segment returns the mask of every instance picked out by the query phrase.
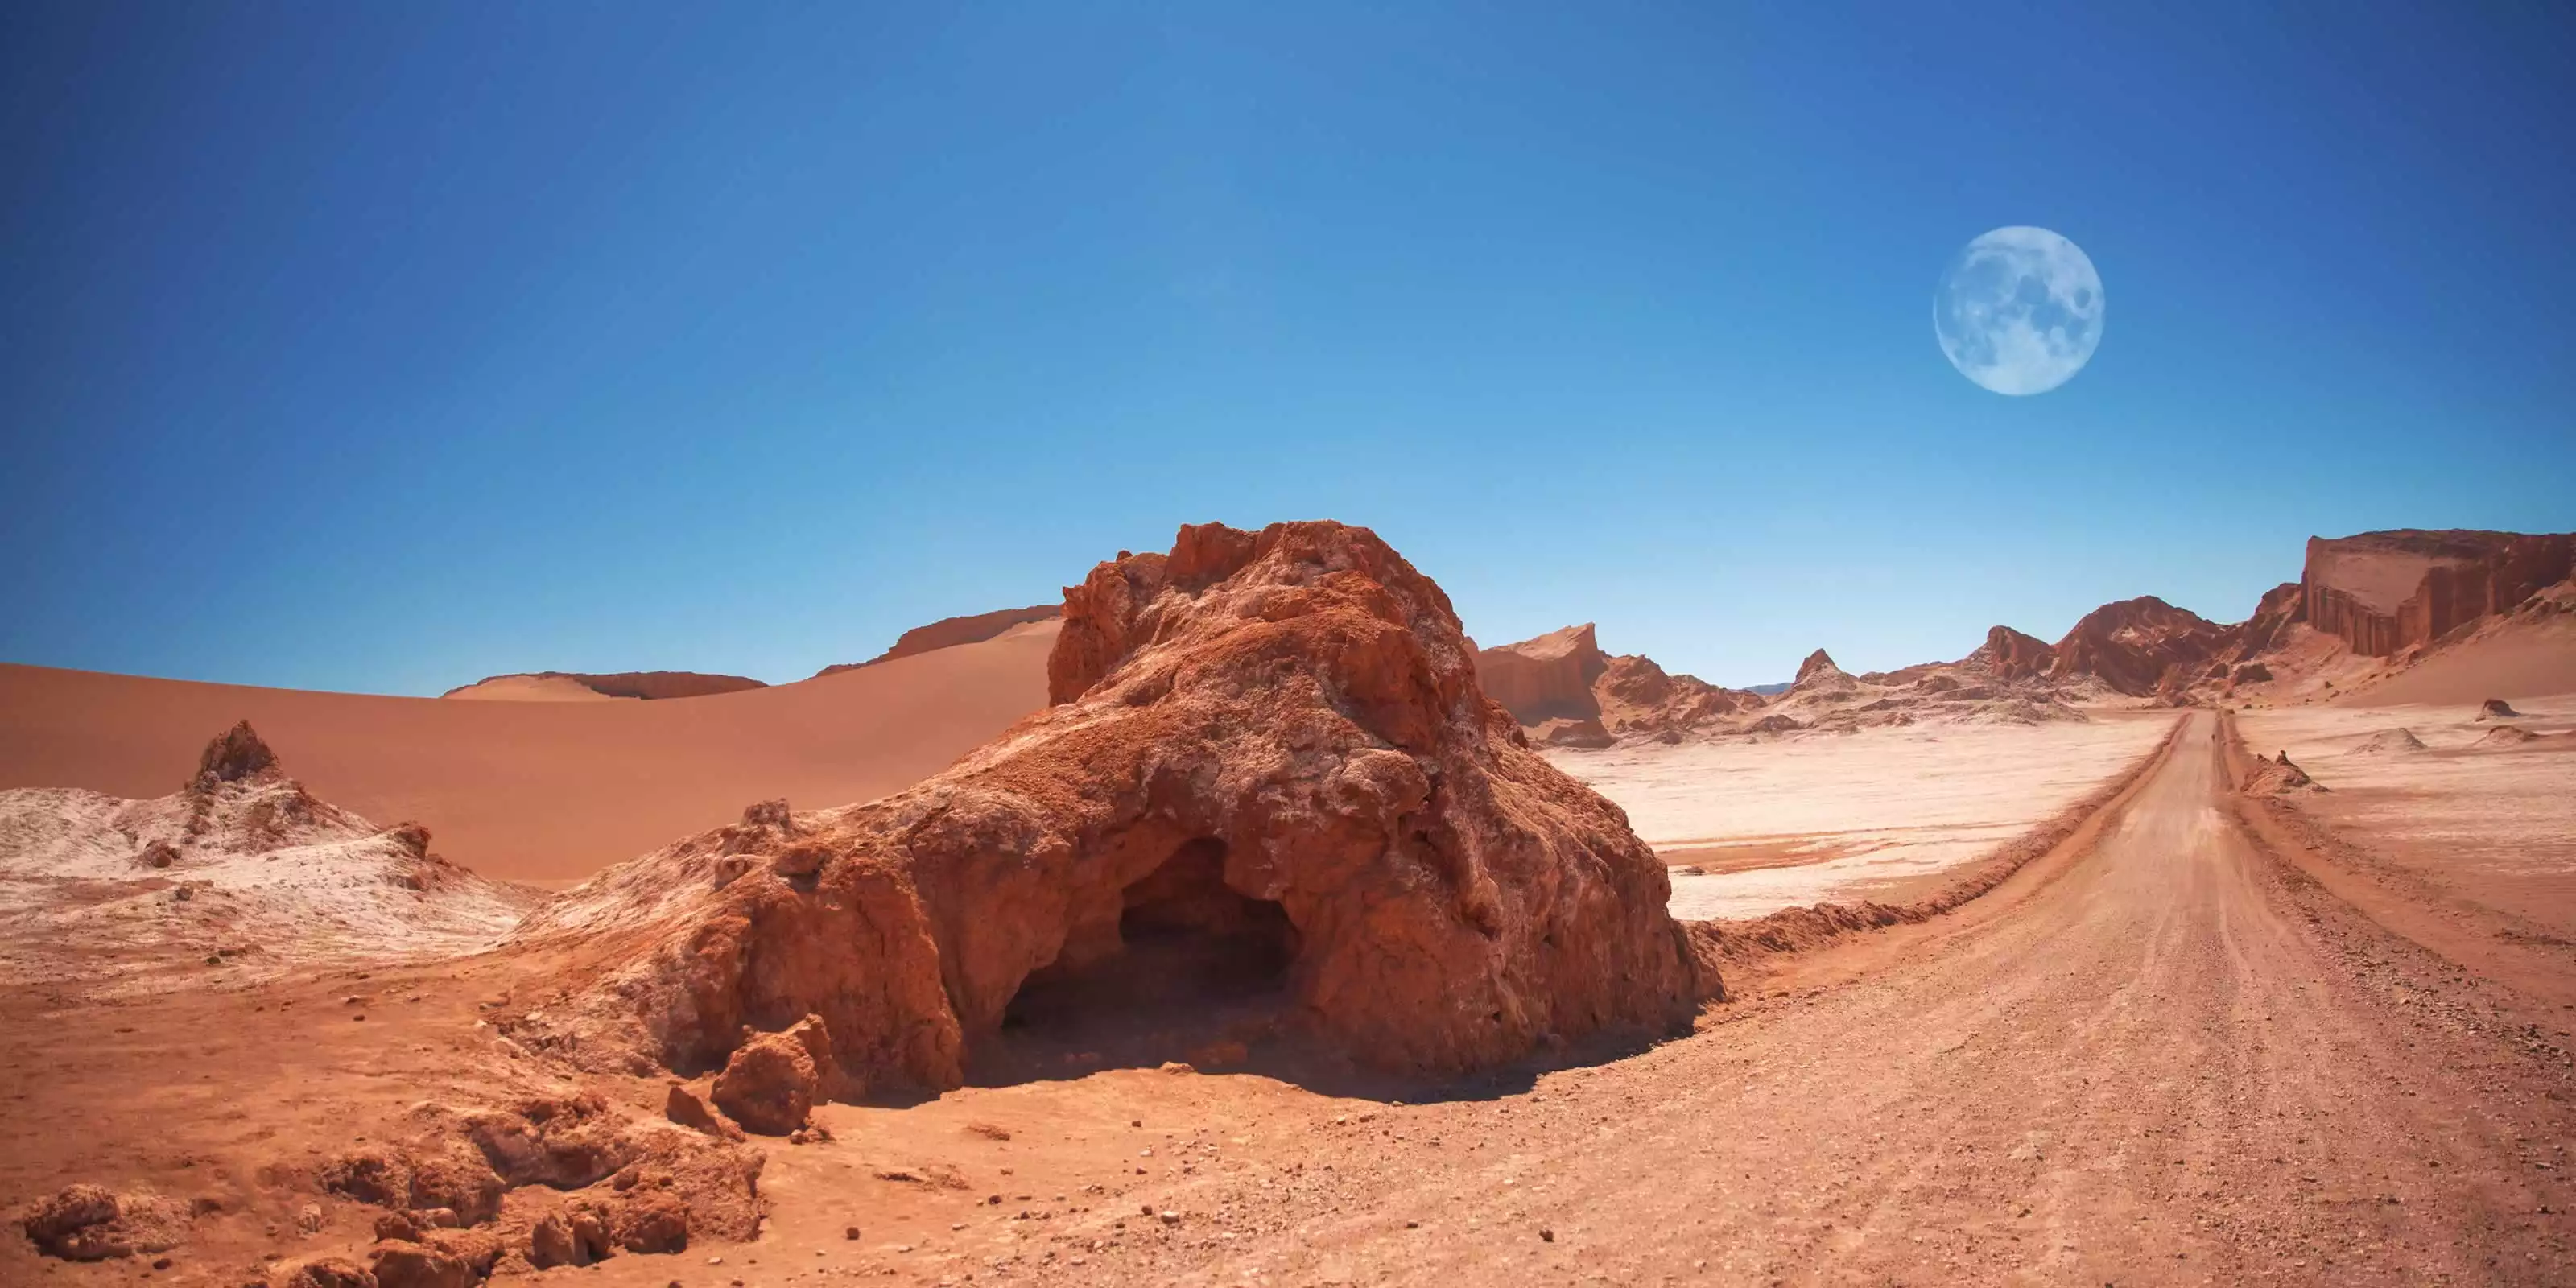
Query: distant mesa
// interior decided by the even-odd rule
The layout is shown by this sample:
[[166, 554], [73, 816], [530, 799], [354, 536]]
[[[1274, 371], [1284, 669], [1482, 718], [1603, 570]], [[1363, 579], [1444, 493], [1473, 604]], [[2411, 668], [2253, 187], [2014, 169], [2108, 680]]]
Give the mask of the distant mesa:
[[1053, 619], [1062, 613], [1061, 603], [1051, 603], [949, 618], [905, 631], [886, 652], [862, 662], [830, 665], [816, 673], [816, 678], [853, 670], [933, 650], [989, 640], [1019, 625]]
[[2310, 538], [2301, 590], [2303, 617], [2316, 630], [2338, 637], [2356, 654], [2388, 658], [2410, 647], [2431, 644], [2453, 630], [2478, 618], [2510, 612], [2542, 589], [2570, 578], [2576, 534], [2522, 534], [2480, 531], [2407, 529], [2364, 533], [2344, 538]]
[[548, 701], [615, 699], [664, 700], [715, 695], [767, 687], [763, 681], [741, 676], [680, 671], [661, 671], [602, 674], [545, 671], [494, 676], [441, 694], [442, 698], [475, 700]]
[[1597, 720], [1602, 710], [1591, 686], [1608, 669], [1609, 659], [1598, 646], [1593, 623], [1567, 627], [1513, 644], [1479, 650], [1476, 656], [1477, 679], [1487, 694], [1526, 726], [1535, 726], [1552, 719]]

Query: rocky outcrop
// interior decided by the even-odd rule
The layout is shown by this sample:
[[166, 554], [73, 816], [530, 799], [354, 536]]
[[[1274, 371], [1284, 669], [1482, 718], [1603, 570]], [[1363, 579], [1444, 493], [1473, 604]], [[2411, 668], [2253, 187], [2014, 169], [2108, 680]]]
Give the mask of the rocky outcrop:
[[430, 851], [430, 830], [416, 822], [382, 828], [310, 794], [246, 720], [209, 741], [184, 788], [162, 797], [132, 801], [73, 789], [0, 790], [0, 836], [9, 837], [3, 867], [21, 902], [0, 928], [0, 963], [35, 960], [10, 950], [36, 944], [57, 967], [100, 978], [142, 978], [180, 962], [223, 968], [229, 981], [280, 970], [297, 961], [416, 952], [466, 952], [490, 946], [541, 896], [529, 889], [488, 881]]
[[2118, 693], [2133, 696], [2171, 694], [2176, 686], [2166, 682], [2168, 671], [2177, 671], [2186, 678], [2200, 676], [2233, 641], [2232, 631], [2151, 595], [2104, 605], [2084, 617], [2054, 647], [2049, 677], [2057, 681], [2092, 678]]
[[2309, 540], [2301, 592], [2303, 617], [2315, 629], [2341, 638], [2356, 654], [2388, 657], [2413, 646], [2428, 644], [2456, 628], [2485, 616], [2510, 612], [2539, 590], [2569, 579], [2576, 534], [2525, 534], [2456, 530], [2397, 530]]
[[2042, 640], [2004, 625], [1990, 627], [1985, 643], [1963, 660], [1966, 664], [1981, 665], [1999, 680], [2012, 681], [2031, 679], [2047, 674], [2056, 658], [2053, 648]]
[[212, 792], [230, 783], [275, 781], [283, 777], [274, 753], [257, 734], [247, 720], [242, 720], [224, 733], [212, 739], [202, 751], [198, 770], [187, 785], [189, 790], [201, 793]]
[[2323, 792], [2329, 790], [2316, 782], [2282, 751], [2273, 760], [2257, 756], [2241, 788], [2244, 793], [2254, 795], [2279, 795], [2300, 792]]
[[664, 700], [715, 695], [768, 687], [763, 681], [744, 676], [678, 671], [659, 671], [598, 674], [549, 671], [497, 675], [447, 691], [442, 697], [458, 697], [483, 686], [511, 680], [568, 681], [608, 697], [653, 700]]
[[2409, 729], [2401, 727], [2379, 731], [2351, 750], [2350, 754], [2377, 755], [2409, 755], [2426, 751], [2428, 747]]
[[1218, 963], [1239, 997], [1271, 1000], [1276, 1028], [1382, 1068], [1453, 1071], [1513, 1060], [1543, 1043], [1608, 1031], [1657, 1034], [1686, 1025], [1704, 984], [1669, 913], [1666, 873], [1617, 808], [1529, 751], [1515, 721], [1481, 692], [1468, 646], [1445, 594], [1368, 530], [1323, 522], [1275, 525], [1257, 533], [1210, 525], [1182, 528], [1172, 551], [1104, 562], [1066, 595], [1065, 620], [1049, 663], [1053, 705], [914, 789], [863, 805], [703, 833], [603, 875], [531, 917], [514, 938], [529, 946], [598, 954], [568, 975], [573, 1001], [508, 1021], [522, 1040], [615, 1068], [721, 1066], [754, 1033], [819, 1015], [842, 1071], [873, 1084], [945, 1088], [962, 1080], [971, 1046], [994, 1038], [1024, 987], [1119, 1001], [1175, 952]]
[[1751, 693], [1723, 688], [1687, 674], [1668, 674], [1651, 659], [1641, 655], [1614, 655], [1592, 685], [1603, 723], [1613, 735], [1632, 734], [1677, 735], [1709, 727], [1725, 719], [1760, 707], [1763, 699]]
[[2479, 712], [2472, 719], [2479, 721], [2512, 718], [2520, 718], [2523, 714], [2503, 699], [2495, 698], [2487, 698], [2482, 701]]
[[1595, 750], [1615, 746], [1617, 739], [1598, 719], [1555, 717], [1526, 728], [1525, 732], [1529, 741], [1538, 746]]
[[1607, 655], [1599, 648], [1592, 624], [1582, 624], [1514, 644], [1480, 650], [1476, 655], [1478, 683], [1544, 745], [1578, 747], [1607, 746], [1623, 735], [1677, 735], [1708, 727], [1727, 717], [1762, 705], [1758, 695], [1716, 687], [1694, 676], [1671, 674], [1643, 655]]
[[502, 1258], [515, 1257], [531, 1268], [591, 1264], [620, 1252], [660, 1253], [682, 1250], [693, 1237], [741, 1241], [757, 1234], [763, 1213], [757, 1183], [765, 1163], [760, 1151], [734, 1143], [736, 1133], [701, 1129], [645, 1116], [591, 1093], [562, 1089], [528, 1094], [506, 1105], [455, 1105], [433, 1100], [416, 1104], [399, 1138], [359, 1146], [325, 1161], [314, 1174], [322, 1192], [379, 1209], [372, 1272], [381, 1286], [480, 1282]]
[[1524, 725], [1537, 725], [1554, 718], [1591, 719], [1601, 716], [1601, 708], [1593, 690], [1594, 681], [1609, 669], [1609, 659], [1598, 646], [1593, 624], [1571, 626], [1514, 644], [1482, 649], [1475, 656], [1476, 679], [1486, 693]]
[[1793, 689], [1812, 680], [1845, 675], [1825, 650], [1819, 648], [1802, 660], [1792, 684]]
[[1061, 605], [1051, 603], [944, 619], [905, 631], [886, 652], [862, 662], [830, 665], [815, 673], [818, 678], [938, 649], [988, 640], [1017, 625], [1053, 619], [1061, 613]]
[[42, 1254], [66, 1260], [96, 1261], [164, 1251], [177, 1245], [186, 1235], [190, 1219], [186, 1207], [147, 1192], [118, 1193], [96, 1184], [75, 1184], [37, 1201], [21, 1220], [21, 1229]]

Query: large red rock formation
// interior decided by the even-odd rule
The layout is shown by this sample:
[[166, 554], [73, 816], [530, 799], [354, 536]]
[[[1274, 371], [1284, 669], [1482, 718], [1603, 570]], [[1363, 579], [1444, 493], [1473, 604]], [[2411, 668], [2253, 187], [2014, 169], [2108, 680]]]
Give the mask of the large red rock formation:
[[2151, 595], [2104, 605], [2084, 617], [2053, 649], [2050, 678], [2062, 680], [2091, 676], [2118, 693], [2134, 696], [2157, 695], [2168, 671], [2179, 667], [2186, 678], [2199, 675], [2233, 640], [2232, 628], [2223, 627]]
[[1193, 944], [1276, 982], [1280, 1023], [1382, 1067], [1456, 1070], [1512, 1059], [1543, 1042], [1603, 1031], [1664, 1031], [1686, 1022], [1703, 985], [1666, 905], [1666, 874], [1617, 808], [1529, 751], [1512, 718], [1480, 691], [1468, 645], [1444, 593], [1365, 528], [1298, 522], [1249, 533], [1215, 525], [1183, 527], [1171, 553], [1122, 556], [1071, 589], [1049, 672], [1054, 705], [915, 788], [863, 806], [754, 820], [689, 839], [608, 873], [529, 919], [522, 942], [600, 954], [577, 968], [588, 989], [571, 1004], [511, 1022], [529, 1039], [602, 1063], [716, 1068], [746, 1037], [818, 1016], [845, 1077], [933, 1088], [960, 1082], [970, 1044], [995, 1034], [1021, 989], [1109, 978], [1150, 949]]
[[947, 647], [980, 642], [994, 637], [1015, 626], [1055, 618], [1061, 611], [1061, 605], [1051, 603], [948, 618], [906, 630], [887, 651], [864, 662], [830, 665], [817, 672], [817, 678]]
[[2303, 616], [2313, 628], [2340, 637], [2355, 653], [2385, 657], [2431, 641], [2479, 617], [2511, 611], [2537, 591], [2569, 578], [2576, 534], [2517, 534], [2501, 532], [2397, 530], [2366, 533], [2340, 539], [2310, 538], [2302, 584]]
[[1518, 643], [1479, 650], [1475, 657], [1476, 678], [1484, 691], [1523, 724], [1535, 725], [1554, 718], [1585, 719], [1602, 715], [1592, 684], [1609, 668], [1609, 659], [1598, 646], [1593, 623], [1567, 627]]

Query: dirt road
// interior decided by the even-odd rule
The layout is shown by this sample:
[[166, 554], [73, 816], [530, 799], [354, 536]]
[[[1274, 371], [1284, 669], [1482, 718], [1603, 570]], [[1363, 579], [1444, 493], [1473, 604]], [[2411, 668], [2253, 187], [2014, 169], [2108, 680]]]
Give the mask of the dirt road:
[[[1291, 1103], [1215, 1116], [1161, 1152], [1195, 1160], [1190, 1173], [1098, 1189], [988, 1258], [960, 1246], [941, 1268], [986, 1282], [1265, 1283], [2545, 1283], [2573, 1283], [2569, 1015], [2546, 1014], [2385, 933], [2254, 848], [2234, 822], [2210, 715], [2198, 721], [2107, 822], [2098, 845], [2053, 867], [2043, 864], [1890, 954], [1854, 981], [1739, 1004], [1701, 1035], [1610, 1065], [1547, 1075], [1528, 1090], [1370, 1112], [1346, 1103], [1300, 1122]], [[980, 1112], [1008, 1114], [1013, 1097], [999, 1092]]]

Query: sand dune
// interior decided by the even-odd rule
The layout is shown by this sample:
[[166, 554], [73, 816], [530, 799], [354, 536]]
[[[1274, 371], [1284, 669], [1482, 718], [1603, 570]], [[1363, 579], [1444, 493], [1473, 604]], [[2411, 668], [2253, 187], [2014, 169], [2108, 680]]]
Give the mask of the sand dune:
[[449, 701], [230, 686], [0, 664], [0, 787], [80, 788], [134, 799], [163, 796], [185, 781], [208, 732], [248, 718], [317, 795], [379, 822], [418, 820], [432, 828], [441, 854], [491, 877], [555, 882], [573, 880], [689, 833], [734, 820], [751, 801], [783, 795], [801, 808], [869, 800], [923, 778], [1043, 704], [1054, 623], [1040, 623], [994, 638], [795, 684], [676, 701]]
[[2481, 636], [2437, 650], [2408, 669], [2344, 700], [2343, 705], [2371, 707], [2473, 704], [2491, 696], [2512, 699], [2576, 693], [2576, 618], [2561, 614], [2544, 620], [2507, 622]]

